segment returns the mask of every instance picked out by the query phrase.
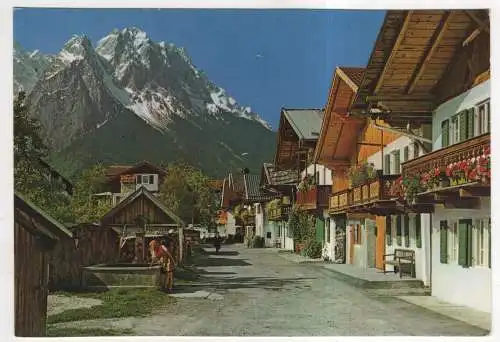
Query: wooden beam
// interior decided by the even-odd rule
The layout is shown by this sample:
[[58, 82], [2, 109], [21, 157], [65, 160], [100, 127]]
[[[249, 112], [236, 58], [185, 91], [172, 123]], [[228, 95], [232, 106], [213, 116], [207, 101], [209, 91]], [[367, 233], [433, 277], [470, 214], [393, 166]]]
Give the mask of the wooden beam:
[[478, 25], [478, 29], [481, 31], [483, 31], [483, 30], [489, 34], [490, 33], [489, 26], [489, 19], [484, 21], [480, 19], [474, 11], [470, 10], [465, 10], [466, 14]]
[[436, 97], [432, 94], [415, 94], [415, 95], [392, 92], [393, 93], [386, 93], [378, 95], [370, 95], [366, 96], [367, 101], [371, 101], [375, 102], [380, 101], [406, 101], [411, 102], [430, 101], [434, 101]]
[[396, 51], [399, 47], [405, 35], [406, 30], [410, 22], [411, 14], [412, 16], [413, 11], [408, 11], [405, 18], [401, 28], [400, 28], [398, 36], [391, 50], [390, 54], [388, 58], [385, 62], [384, 67], [379, 77], [377, 82], [373, 93], [376, 94], [380, 89], [382, 85], [384, 76], [387, 71], [388, 70]]
[[474, 39], [478, 37], [481, 32], [479, 29], [475, 29], [472, 33], [470, 33], [467, 37], [462, 43], [462, 45], [463, 47], [467, 45], [473, 41]]
[[405, 93], [410, 94], [414, 91], [416, 85], [420, 79], [424, 72], [427, 65], [432, 58], [444, 35], [446, 31], [447, 25], [449, 21], [452, 17], [452, 11], [445, 11], [441, 20], [431, 39], [431, 43], [424, 54], [424, 55], [412, 76]]

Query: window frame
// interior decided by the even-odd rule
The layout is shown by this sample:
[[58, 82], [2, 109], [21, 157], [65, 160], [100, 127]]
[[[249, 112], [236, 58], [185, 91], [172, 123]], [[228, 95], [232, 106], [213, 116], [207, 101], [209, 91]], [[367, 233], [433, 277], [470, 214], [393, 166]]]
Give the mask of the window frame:
[[[472, 237], [472, 267], [479, 268], [489, 268], [489, 239], [491, 239], [491, 219], [488, 217], [474, 219], [474, 223]], [[481, 248], [479, 237], [482, 236], [482, 242], [483, 246]]]
[[458, 234], [459, 228], [459, 220], [454, 220], [456, 221], [452, 221], [448, 228], [447, 233], [448, 234], [447, 239], [447, 251], [448, 259], [447, 257], [448, 264], [458, 265], [459, 253], [459, 238]]
[[[478, 103], [473, 107], [474, 111], [475, 130], [474, 130], [475, 136], [479, 136], [490, 132], [491, 109], [490, 102], [490, 98], [485, 100]], [[484, 109], [483, 113], [480, 109]]]

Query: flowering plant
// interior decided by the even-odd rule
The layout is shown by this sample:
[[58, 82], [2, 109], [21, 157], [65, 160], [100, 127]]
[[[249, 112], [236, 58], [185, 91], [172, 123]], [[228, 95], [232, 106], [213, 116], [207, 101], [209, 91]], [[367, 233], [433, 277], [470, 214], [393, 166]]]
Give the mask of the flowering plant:
[[368, 181], [376, 178], [376, 172], [374, 164], [365, 162], [354, 166], [348, 169], [348, 175], [351, 182], [351, 186], [354, 187], [360, 186]]
[[403, 188], [404, 190], [405, 196], [408, 202], [413, 202], [413, 201], [418, 193], [424, 191], [424, 189], [421, 183], [420, 177], [411, 175], [413, 176], [404, 177], [402, 181]]

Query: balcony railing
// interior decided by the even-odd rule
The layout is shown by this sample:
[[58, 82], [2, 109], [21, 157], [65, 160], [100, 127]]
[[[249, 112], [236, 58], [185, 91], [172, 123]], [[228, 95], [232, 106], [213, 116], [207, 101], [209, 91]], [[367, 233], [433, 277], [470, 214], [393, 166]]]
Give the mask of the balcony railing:
[[329, 210], [333, 212], [337, 211], [341, 211], [349, 207], [387, 200], [391, 200], [392, 198], [391, 190], [396, 179], [399, 178], [399, 175], [379, 175], [376, 179], [369, 181], [362, 185], [356, 187], [343, 190], [335, 193], [330, 196], [329, 206]]
[[255, 225], [255, 216], [254, 214], [250, 214], [248, 215], [243, 217], [243, 221], [246, 226], [253, 225]]
[[268, 214], [268, 220], [272, 221], [276, 221], [284, 219], [288, 216], [291, 210], [291, 206], [287, 205], [288, 206], [280, 206], [273, 208], [269, 209]]
[[315, 186], [311, 189], [305, 191], [301, 191], [297, 192], [297, 197], [296, 204], [302, 208], [306, 210], [311, 209], [319, 209], [328, 207], [329, 195], [331, 192], [331, 185], [321, 185], [319, 186]]
[[402, 164], [402, 172], [403, 176], [418, 175], [439, 168], [445, 168], [452, 164], [478, 157], [484, 154], [485, 149], [489, 149], [490, 143], [490, 134], [488, 133], [442, 149], [432, 152], [411, 160]]

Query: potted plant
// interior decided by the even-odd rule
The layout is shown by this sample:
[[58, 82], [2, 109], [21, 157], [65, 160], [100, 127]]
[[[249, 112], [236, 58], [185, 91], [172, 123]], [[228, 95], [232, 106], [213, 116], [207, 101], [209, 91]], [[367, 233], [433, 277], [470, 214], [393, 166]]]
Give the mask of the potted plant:
[[415, 204], [416, 195], [421, 192], [422, 192], [423, 188], [420, 181], [420, 178], [412, 175], [412, 176], [405, 177], [403, 180], [403, 187], [405, 191], [405, 195], [407, 202], [414, 204]]
[[372, 163], [365, 162], [360, 164], [355, 165], [348, 169], [348, 176], [352, 187], [357, 187], [366, 183], [367, 181], [375, 179], [377, 177], [377, 173]]

